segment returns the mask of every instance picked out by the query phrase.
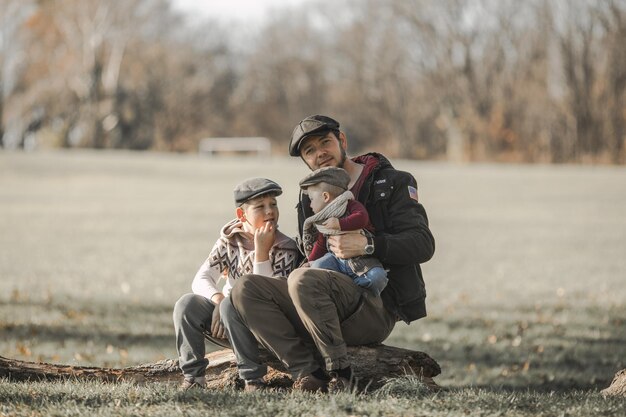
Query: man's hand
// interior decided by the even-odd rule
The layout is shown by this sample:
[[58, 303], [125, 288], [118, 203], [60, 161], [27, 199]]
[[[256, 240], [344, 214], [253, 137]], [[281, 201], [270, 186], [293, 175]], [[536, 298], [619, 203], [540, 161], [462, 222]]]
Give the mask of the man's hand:
[[335, 217], [334, 217], [327, 219], [323, 224], [323, 226], [327, 227], [327, 228], [335, 230], [339, 230], [341, 229], [339, 221], [339, 219]]
[[213, 337], [220, 339], [225, 339], [225, 329], [221, 321], [220, 310], [219, 306], [224, 297], [221, 293], [213, 296], [211, 300], [215, 305], [212, 316], [211, 328], [210, 330]]
[[346, 259], [360, 256], [365, 254], [365, 247], [367, 244], [367, 238], [359, 232], [352, 233], [348, 233], [340, 235], [328, 236], [328, 245], [330, 250], [338, 257], [342, 259]]
[[274, 222], [266, 222], [263, 226], [256, 230], [254, 235], [255, 253], [255, 262], [263, 262], [269, 260], [269, 252], [274, 243], [276, 234], [276, 226]]

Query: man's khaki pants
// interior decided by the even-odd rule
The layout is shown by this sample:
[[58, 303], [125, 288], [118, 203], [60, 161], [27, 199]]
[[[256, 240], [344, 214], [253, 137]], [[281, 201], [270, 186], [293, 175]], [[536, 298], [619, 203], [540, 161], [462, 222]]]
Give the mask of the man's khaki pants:
[[318, 356], [310, 342], [312, 341], [324, 360], [326, 370], [336, 370], [350, 365], [347, 355], [346, 345], [360, 345], [380, 343], [387, 338], [395, 324], [395, 318], [383, 307], [382, 300], [357, 285], [346, 275], [330, 270], [310, 268], [299, 268], [291, 273], [287, 281], [258, 275], [247, 275], [237, 280], [231, 292], [232, 304], [248, 327], [260, 342], [278, 358], [294, 377], [305, 375], [319, 368]]

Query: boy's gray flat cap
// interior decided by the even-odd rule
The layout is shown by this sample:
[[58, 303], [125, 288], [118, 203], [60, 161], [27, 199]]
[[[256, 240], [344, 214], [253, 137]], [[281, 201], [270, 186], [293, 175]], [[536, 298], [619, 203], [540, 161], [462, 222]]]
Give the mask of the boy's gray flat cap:
[[264, 178], [252, 178], [244, 181], [236, 186], [234, 190], [234, 199], [237, 206], [241, 205], [247, 201], [265, 194], [272, 193], [277, 196], [282, 194], [282, 188], [274, 181]]
[[323, 182], [342, 188], [347, 191], [350, 180], [350, 176], [344, 169], [335, 167], [324, 167], [310, 173], [299, 182], [300, 188], [305, 189], [310, 186], [316, 184]]

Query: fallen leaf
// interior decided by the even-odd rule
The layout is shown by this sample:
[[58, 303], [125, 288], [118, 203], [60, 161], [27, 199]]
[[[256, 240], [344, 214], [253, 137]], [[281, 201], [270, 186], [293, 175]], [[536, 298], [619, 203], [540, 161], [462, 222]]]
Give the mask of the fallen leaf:
[[17, 343], [16, 346], [16, 348], [21, 355], [28, 357], [32, 356], [32, 352], [28, 346], [22, 343]]

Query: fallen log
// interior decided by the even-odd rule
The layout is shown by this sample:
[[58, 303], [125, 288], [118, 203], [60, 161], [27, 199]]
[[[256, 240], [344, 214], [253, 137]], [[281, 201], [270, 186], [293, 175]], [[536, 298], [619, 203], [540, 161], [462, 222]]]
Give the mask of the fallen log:
[[[169, 359], [154, 363], [122, 368], [107, 368], [75, 366], [30, 362], [9, 359], [0, 356], [0, 378], [6, 378], [11, 381], [23, 381], [42, 380], [49, 381], [69, 379], [113, 382], [130, 381], [141, 384], [156, 382], [180, 382], [182, 377], [178, 365], [178, 360]], [[406, 349], [382, 345], [349, 347], [348, 352], [354, 372], [358, 376], [357, 385], [362, 390], [372, 391], [382, 386], [386, 379], [408, 375], [414, 375], [420, 377], [424, 383], [434, 390], [439, 388], [432, 379], [442, 372], [437, 362], [425, 353]], [[210, 360], [206, 375], [208, 389], [222, 389], [228, 387], [242, 387], [242, 382], [238, 377], [235, 358], [232, 350], [224, 349], [205, 355]], [[269, 352], [263, 351], [261, 360], [268, 365], [270, 369], [266, 378], [270, 386], [277, 388], [289, 388], [292, 383], [290, 376], [284, 372], [284, 367]]]
[[617, 372], [612, 382], [609, 387], [600, 392], [605, 396], [619, 396], [626, 397], [626, 369], [624, 369], [618, 372]]

